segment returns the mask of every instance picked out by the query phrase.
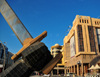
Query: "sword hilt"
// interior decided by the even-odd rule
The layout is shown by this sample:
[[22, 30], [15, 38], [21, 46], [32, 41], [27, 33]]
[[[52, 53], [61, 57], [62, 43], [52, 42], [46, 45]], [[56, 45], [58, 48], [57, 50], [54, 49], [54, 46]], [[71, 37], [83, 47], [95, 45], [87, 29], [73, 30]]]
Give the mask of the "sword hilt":
[[23, 47], [15, 54], [11, 57], [12, 60], [16, 60], [21, 57], [21, 54], [23, 51], [24, 50], [29, 46], [34, 43], [38, 41], [40, 41], [47, 36], [47, 31], [44, 31], [44, 32], [35, 38], [34, 39], [30, 38], [25, 39], [23, 45]]

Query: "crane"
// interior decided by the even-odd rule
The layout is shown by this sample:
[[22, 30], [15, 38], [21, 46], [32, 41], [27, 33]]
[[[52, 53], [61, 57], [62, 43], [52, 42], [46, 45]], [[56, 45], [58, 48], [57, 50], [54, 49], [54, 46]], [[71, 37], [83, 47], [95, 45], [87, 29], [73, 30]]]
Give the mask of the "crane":
[[[9, 5], [6, 0], [0, 0], [0, 12], [3, 16], [9, 25], [12, 30], [15, 34], [19, 40], [20, 42], [23, 46], [18, 52], [11, 57], [12, 60], [17, 61], [8, 68], [2, 73], [1, 72], [1, 77], [26, 77], [30, 75], [33, 71], [41, 71], [43, 73], [48, 74], [62, 57], [62, 54], [60, 53], [54, 58], [53, 58], [45, 44], [40, 41], [47, 36], [47, 31], [45, 31], [41, 34], [35, 38], [33, 38], [24, 25], [20, 20], [13, 10]], [[21, 57], [23, 58], [19, 60], [20, 57]]]

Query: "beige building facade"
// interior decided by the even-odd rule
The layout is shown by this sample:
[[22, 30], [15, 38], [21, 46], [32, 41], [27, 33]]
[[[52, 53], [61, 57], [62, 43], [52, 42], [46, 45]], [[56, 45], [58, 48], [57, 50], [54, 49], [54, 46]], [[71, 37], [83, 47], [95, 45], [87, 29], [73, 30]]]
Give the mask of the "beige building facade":
[[67, 73], [70, 72], [76, 73], [79, 77], [80, 74], [81, 76], [85, 75], [90, 71], [88, 70], [91, 65], [94, 65], [99, 64], [100, 66], [100, 19], [94, 18], [89, 17], [91, 16], [84, 16], [76, 15], [76, 16], [73, 22], [73, 26], [68, 35], [66, 37], [65, 35], [64, 42], [64, 49], [63, 47], [64, 51], [63, 50], [64, 54], [64, 62], [66, 67], [66, 71]]
[[[53, 70], [51, 71], [51, 75], [64, 75], [66, 72], [64, 65], [64, 57], [62, 57], [62, 58], [57, 64]], [[61, 51], [62, 55], [64, 55], [63, 50], [63, 46], [58, 45], [60, 44], [55, 44], [55, 45], [51, 47], [51, 56], [52, 54], [54, 58], [58, 53], [60, 53]]]

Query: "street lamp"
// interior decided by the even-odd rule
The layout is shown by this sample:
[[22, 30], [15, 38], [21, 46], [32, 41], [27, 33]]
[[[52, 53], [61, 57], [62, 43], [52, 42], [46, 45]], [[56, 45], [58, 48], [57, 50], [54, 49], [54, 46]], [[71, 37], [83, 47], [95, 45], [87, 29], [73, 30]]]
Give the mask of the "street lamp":
[[70, 25], [69, 25], [67, 30], [68, 34], [71, 29], [73, 27]]

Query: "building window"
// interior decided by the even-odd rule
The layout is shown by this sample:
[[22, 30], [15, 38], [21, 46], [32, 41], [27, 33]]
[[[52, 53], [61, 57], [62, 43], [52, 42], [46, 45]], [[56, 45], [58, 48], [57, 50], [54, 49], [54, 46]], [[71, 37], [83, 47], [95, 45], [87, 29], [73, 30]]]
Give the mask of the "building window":
[[86, 24], [86, 19], [85, 22]]
[[95, 44], [94, 33], [93, 26], [88, 26], [89, 36], [90, 42], [91, 52], [95, 52]]
[[62, 69], [60, 69], [59, 72], [59, 74], [63, 75], [64, 74], [64, 70]]
[[96, 22], [95, 20], [95, 24], [96, 26]]
[[59, 47], [57, 48], [55, 49], [62, 49]]
[[95, 25], [100, 25], [100, 21], [95, 21]]
[[60, 53], [60, 51], [56, 51], [56, 53]]
[[53, 71], [54, 76], [55, 75], [57, 75], [57, 70], [55, 68]]
[[98, 29], [100, 28], [96, 29], [97, 37], [99, 50], [100, 53], [100, 29]]
[[80, 18], [80, 22], [81, 24], [81, 20]]
[[82, 23], [84, 23], [84, 20], [82, 18]]
[[87, 19], [87, 23], [90, 23], [88, 21]]
[[58, 67], [64, 67], [64, 65], [60, 66]]
[[84, 51], [84, 46], [83, 37], [82, 26], [80, 25], [78, 25], [77, 29], [78, 27], [78, 38], [79, 50], [80, 52]]
[[54, 51], [51, 52], [54, 53]]

